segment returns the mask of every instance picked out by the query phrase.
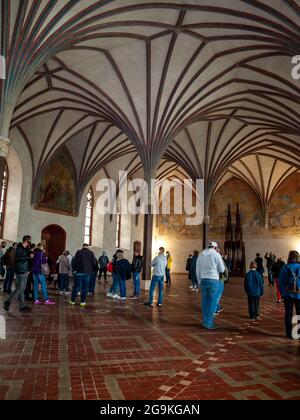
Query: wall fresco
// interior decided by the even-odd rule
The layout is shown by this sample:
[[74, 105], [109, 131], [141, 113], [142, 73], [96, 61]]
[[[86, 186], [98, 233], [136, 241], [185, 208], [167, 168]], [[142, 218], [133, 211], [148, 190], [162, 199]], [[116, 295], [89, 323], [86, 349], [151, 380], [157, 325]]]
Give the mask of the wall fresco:
[[244, 235], [250, 236], [259, 234], [263, 225], [262, 220], [262, 211], [257, 197], [250, 187], [241, 181], [235, 178], [233, 178], [225, 183], [216, 193], [212, 200], [210, 207], [210, 236], [217, 238], [225, 238], [225, 232], [227, 220], [228, 204], [231, 205], [232, 218], [233, 224], [235, 220], [236, 208], [237, 204], [239, 204], [242, 225]]
[[269, 228], [271, 233], [276, 236], [288, 235], [289, 236], [300, 235], [300, 174], [298, 173], [288, 178], [281, 186], [273, 198], [269, 211]]
[[66, 150], [62, 149], [53, 157], [44, 170], [40, 182], [38, 193], [37, 201], [34, 208], [38, 210], [56, 212], [60, 214], [75, 215], [76, 209], [76, 183], [75, 185], [76, 175], [73, 163], [69, 155]]

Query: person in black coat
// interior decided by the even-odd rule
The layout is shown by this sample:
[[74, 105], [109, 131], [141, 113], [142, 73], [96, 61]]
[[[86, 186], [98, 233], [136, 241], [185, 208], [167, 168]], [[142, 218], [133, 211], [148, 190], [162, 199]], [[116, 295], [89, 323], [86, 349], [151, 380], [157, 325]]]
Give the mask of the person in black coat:
[[12, 300], [17, 296], [18, 296], [20, 311], [25, 313], [30, 311], [31, 309], [26, 306], [24, 293], [26, 286], [30, 270], [30, 262], [32, 257], [30, 252], [31, 236], [27, 235], [23, 237], [23, 242], [18, 245], [15, 252], [15, 262], [16, 284], [16, 288], [12, 294], [8, 298], [4, 303], [4, 310], [9, 311]]
[[264, 293], [264, 287], [263, 278], [260, 273], [257, 272], [257, 264], [253, 261], [250, 265], [250, 271], [246, 274], [244, 284], [245, 291], [248, 297], [248, 306], [250, 319], [253, 321], [259, 320], [259, 310], [260, 298]]
[[98, 260], [99, 268], [99, 276], [98, 278], [101, 283], [102, 273], [104, 276], [104, 280], [106, 285], [108, 283], [107, 278], [107, 267], [109, 263], [109, 259], [105, 251], [104, 253], [103, 251], [102, 256], [100, 256]]
[[279, 257], [275, 263], [272, 268], [272, 274], [276, 288], [277, 302], [277, 303], [281, 303], [282, 299], [279, 286], [279, 281], [280, 275], [282, 270], [285, 265], [285, 262]]
[[81, 307], [86, 307], [86, 299], [88, 291], [90, 279], [94, 272], [97, 265], [97, 261], [93, 252], [89, 249], [89, 245], [84, 244], [82, 249], [78, 251], [72, 261], [72, 269], [75, 275], [74, 284], [70, 304], [75, 305], [76, 298], [80, 290], [81, 292]]
[[256, 271], [261, 274], [262, 278], [264, 274], [264, 272], [263, 259], [258, 252], [256, 255], [255, 263], [256, 262], [257, 267]]
[[199, 255], [199, 252], [195, 250], [192, 258], [191, 267], [191, 273], [192, 287], [191, 287], [193, 291], [198, 292], [198, 283], [196, 271], [197, 263]]
[[189, 280], [193, 279], [191, 277], [191, 272], [192, 260], [193, 256], [191, 255], [190, 254], [188, 260], [187, 258], [186, 266], [186, 270], [188, 273], [188, 278]]
[[133, 278], [134, 292], [132, 298], [133, 299], [139, 299], [140, 295], [140, 281], [141, 273], [143, 265], [143, 257], [136, 250], [132, 263], [132, 270]]

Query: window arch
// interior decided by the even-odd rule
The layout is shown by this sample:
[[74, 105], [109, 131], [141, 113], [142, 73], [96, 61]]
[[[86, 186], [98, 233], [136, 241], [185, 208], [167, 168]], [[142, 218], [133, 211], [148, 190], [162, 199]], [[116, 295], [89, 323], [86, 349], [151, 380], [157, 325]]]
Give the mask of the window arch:
[[92, 187], [90, 187], [88, 191], [87, 198], [86, 210], [85, 221], [85, 227], [84, 242], [89, 245], [92, 245], [92, 236], [93, 218], [94, 198]]
[[5, 162], [4, 169], [2, 186], [1, 190], [0, 207], [0, 238], [3, 238], [4, 228], [5, 213], [6, 207], [7, 190], [8, 182], [8, 167], [6, 161]]

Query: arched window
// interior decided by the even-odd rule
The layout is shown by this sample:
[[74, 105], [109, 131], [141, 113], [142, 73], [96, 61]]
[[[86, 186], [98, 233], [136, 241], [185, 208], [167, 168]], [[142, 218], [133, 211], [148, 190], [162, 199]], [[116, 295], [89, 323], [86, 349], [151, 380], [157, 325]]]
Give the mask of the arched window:
[[90, 187], [87, 196], [86, 214], [85, 223], [85, 231], [84, 242], [89, 245], [92, 245], [92, 235], [93, 217], [94, 197], [92, 187]]
[[5, 163], [3, 177], [2, 187], [1, 191], [0, 210], [0, 238], [3, 238], [4, 228], [5, 213], [6, 205], [7, 190], [8, 182], [8, 169], [6, 161]]

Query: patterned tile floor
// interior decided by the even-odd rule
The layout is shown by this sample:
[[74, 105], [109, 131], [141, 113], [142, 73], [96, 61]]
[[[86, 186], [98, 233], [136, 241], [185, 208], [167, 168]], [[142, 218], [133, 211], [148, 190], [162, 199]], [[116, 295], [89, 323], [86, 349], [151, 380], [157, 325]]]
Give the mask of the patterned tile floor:
[[0, 314], [5, 316], [7, 328], [7, 340], [0, 340], [0, 399], [28, 399], [147, 400], [256, 399], [300, 399], [300, 343], [284, 339], [283, 307], [275, 303], [274, 290], [267, 287], [261, 310], [262, 320], [256, 324], [250, 324], [247, 317], [247, 306], [241, 279], [233, 279], [227, 287], [223, 300], [224, 311], [218, 318], [217, 323], [220, 329], [210, 332], [203, 329], [200, 324], [200, 295], [190, 291], [185, 276], [174, 276], [171, 289], [166, 291], [164, 307], [147, 308], [142, 305], [147, 295], [145, 291], [140, 302], [128, 300], [127, 303], [114, 302], [106, 297], [103, 285], [97, 288], [97, 296], [89, 299], [88, 309], [68, 306], [68, 299], [50, 290], [50, 295], [58, 302], [55, 307], [34, 307], [30, 315], [21, 315], [14, 304], [9, 314], [3, 314], [3, 296], [0, 297]]

